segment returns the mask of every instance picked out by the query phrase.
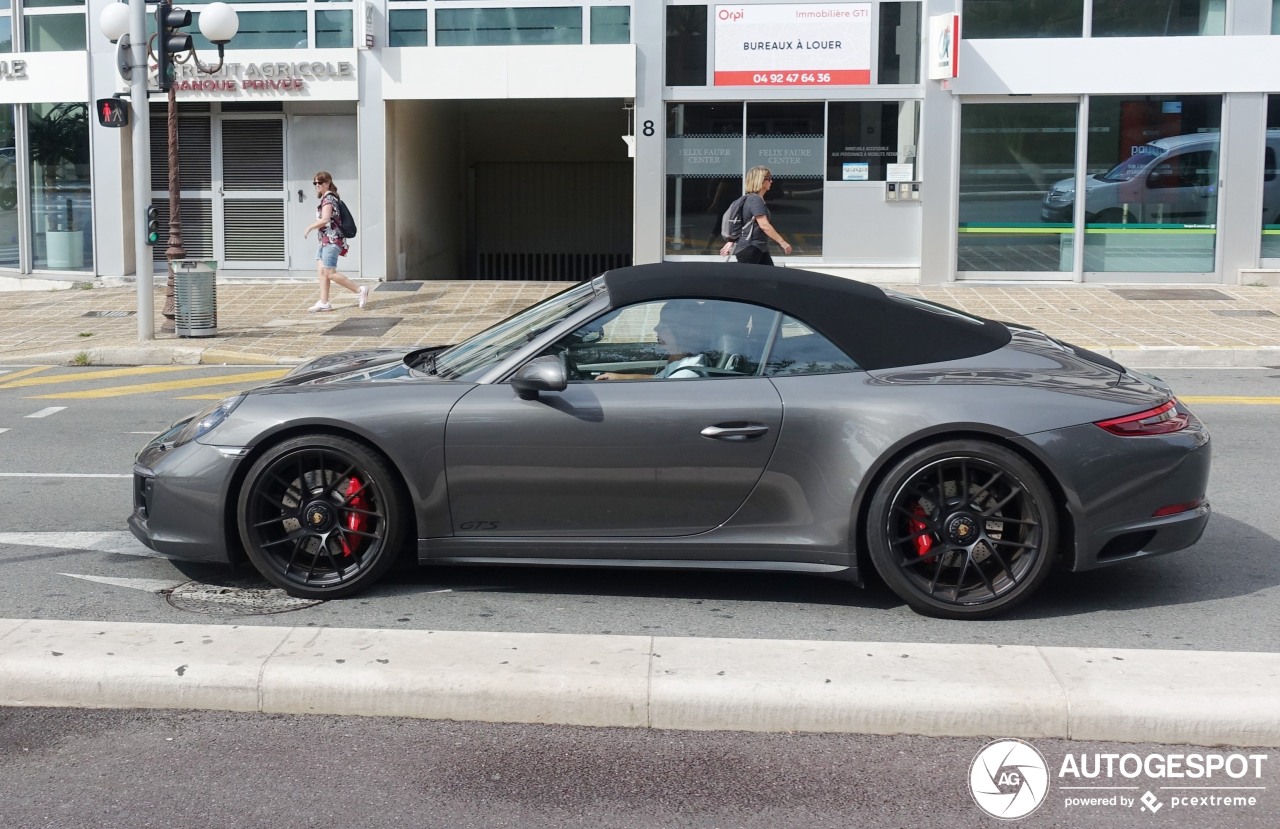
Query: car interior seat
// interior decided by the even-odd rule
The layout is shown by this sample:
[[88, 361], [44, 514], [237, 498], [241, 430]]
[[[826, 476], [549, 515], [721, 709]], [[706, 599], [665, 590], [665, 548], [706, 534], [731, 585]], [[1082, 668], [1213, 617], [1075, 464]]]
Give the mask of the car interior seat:
[[744, 355], [745, 345], [745, 338], [729, 334], [725, 334], [720, 337], [716, 347], [718, 354], [715, 364], [717, 368], [732, 372], [745, 374], [749, 372], [749, 362]]

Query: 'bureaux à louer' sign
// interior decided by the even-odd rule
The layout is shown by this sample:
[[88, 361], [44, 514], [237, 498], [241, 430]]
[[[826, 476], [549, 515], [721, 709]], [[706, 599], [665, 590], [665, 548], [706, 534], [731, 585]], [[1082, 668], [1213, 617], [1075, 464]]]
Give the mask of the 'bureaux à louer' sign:
[[871, 3], [831, 3], [719, 6], [715, 8], [715, 64], [713, 77], [715, 86], [753, 86], [757, 87], [863, 85], [871, 83]]

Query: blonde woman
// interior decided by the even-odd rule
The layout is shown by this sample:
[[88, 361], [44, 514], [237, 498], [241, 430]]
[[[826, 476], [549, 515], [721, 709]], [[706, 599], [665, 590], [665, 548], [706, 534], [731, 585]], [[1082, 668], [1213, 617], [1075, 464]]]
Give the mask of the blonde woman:
[[331, 174], [321, 170], [313, 176], [313, 184], [318, 194], [317, 219], [304, 230], [304, 240], [312, 230], [318, 230], [317, 271], [320, 288], [320, 300], [307, 310], [314, 312], [325, 312], [333, 310], [330, 301], [330, 282], [334, 282], [358, 295], [358, 307], [365, 308], [369, 288], [358, 286], [347, 277], [337, 271], [338, 256], [347, 254], [348, 245], [340, 230], [338, 203], [338, 191], [333, 182]]
[[764, 198], [772, 186], [772, 174], [768, 167], [756, 166], [747, 171], [744, 181], [744, 189], [747, 195], [742, 208], [743, 227], [741, 236], [735, 241], [726, 242], [719, 253], [723, 256], [735, 254], [737, 262], [753, 264], [774, 265], [767, 242], [771, 239], [780, 246], [784, 255], [792, 254], [792, 247], [780, 234], [771, 223], [769, 210]]

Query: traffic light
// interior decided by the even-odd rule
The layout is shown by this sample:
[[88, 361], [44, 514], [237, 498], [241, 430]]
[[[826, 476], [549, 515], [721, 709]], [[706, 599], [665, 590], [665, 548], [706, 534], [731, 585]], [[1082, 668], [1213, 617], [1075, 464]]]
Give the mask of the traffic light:
[[167, 0], [157, 4], [155, 15], [157, 38], [156, 54], [158, 61], [158, 85], [161, 92], [168, 92], [176, 79], [176, 71], [173, 55], [192, 50], [192, 40], [191, 35], [180, 30], [191, 23], [191, 14], [189, 10], [176, 8]]
[[147, 244], [153, 246], [158, 243], [160, 236], [160, 224], [158, 208], [153, 204], [149, 204], [146, 209], [147, 229]]

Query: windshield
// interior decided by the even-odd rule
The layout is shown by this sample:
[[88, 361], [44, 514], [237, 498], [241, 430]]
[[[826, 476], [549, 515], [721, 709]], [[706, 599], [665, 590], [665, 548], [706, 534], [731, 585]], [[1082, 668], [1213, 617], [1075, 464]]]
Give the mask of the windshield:
[[1121, 182], [1131, 180], [1145, 169], [1156, 159], [1168, 153], [1168, 151], [1149, 144], [1137, 148], [1134, 154], [1119, 163], [1105, 173], [1097, 176], [1099, 180], [1109, 182]]
[[594, 297], [597, 292], [596, 279], [572, 287], [516, 314], [436, 356], [434, 366], [436, 373], [450, 379], [457, 379], [489, 368], [515, 349], [527, 344], [539, 333], [561, 321]]

